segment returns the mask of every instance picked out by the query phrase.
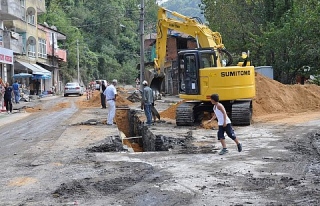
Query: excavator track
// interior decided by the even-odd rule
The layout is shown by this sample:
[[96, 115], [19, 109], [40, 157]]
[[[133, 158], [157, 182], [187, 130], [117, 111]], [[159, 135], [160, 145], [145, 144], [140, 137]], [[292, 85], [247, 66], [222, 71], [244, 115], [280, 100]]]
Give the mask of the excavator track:
[[250, 101], [245, 101], [243, 102], [235, 102], [232, 106], [232, 110], [231, 115], [232, 123], [233, 125], [242, 126], [246, 126], [251, 124], [252, 114], [252, 102]]
[[176, 110], [176, 125], [179, 126], [193, 126], [195, 122], [194, 107], [198, 105], [200, 103], [190, 102], [184, 102], [179, 105]]

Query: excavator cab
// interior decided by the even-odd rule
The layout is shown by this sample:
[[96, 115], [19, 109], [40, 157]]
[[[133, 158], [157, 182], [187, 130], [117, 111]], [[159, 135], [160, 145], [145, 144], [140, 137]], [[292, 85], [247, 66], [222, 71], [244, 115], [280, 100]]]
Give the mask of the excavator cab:
[[199, 71], [203, 68], [216, 67], [216, 61], [217, 59], [214, 50], [186, 50], [178, 52], [178, 62], [179, 62], [178, 66], [179, 84], [179, 93], [189, 95], [200, 95], [200, 90]]

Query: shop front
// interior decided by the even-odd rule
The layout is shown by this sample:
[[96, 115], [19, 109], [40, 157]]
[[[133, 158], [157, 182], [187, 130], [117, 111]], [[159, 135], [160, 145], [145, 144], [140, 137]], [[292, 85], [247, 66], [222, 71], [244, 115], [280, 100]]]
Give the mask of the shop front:
[[12, 50], [0, 47], [0, 75], [1, 79], [5, 82], [8, 82], [10, 79], [12, 75], [11, 70], [12, 72], [13, 58], [13, 52]]
[[29, 95], [41, 95], [50, 93], [51, 83], [50, 78], [51, 80], [51, 72], [36, 64], [25, 62], [21, 60], [17, 60], [16, 62], [15, 60], [15, 70], [14, 79], [18, 81], [23, 91], [22, 92]]

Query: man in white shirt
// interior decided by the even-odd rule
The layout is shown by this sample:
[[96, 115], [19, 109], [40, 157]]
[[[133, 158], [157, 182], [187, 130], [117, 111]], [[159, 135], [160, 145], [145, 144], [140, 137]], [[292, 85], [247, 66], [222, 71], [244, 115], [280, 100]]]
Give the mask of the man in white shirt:
[[116, 106], [115, 104], [116, 100], [117, 92], [115, 86], [117, 85], [117, 81], [115, 78], [110, 85], [105, 89], [104, 94], [106, 98], [106, 101], [108, 105], [108, 112], [107, 121], [107, 125], [113, 125], [113, 120], [115, 116]]
[[238, 153], [242, 151], [242, 145], [239, 141], [234, 132], [233, 128], [232, 128], [230, 119], [228, 116], [224, 107], [219, 101], [219, 96], [218, 94], [214, 94], [212, 95], [211, 96], [211, 102], [214, 106], [213, 109], [214, 113], [213, 117], [208, 121], [210, 122], [217, 118], [218, 122], [219, 129], [218, 132], [218, 139], [221, 143], [223, 148], [222, 149], [219, 153], [219, 155], [222, 155], [228, 153], [228, 151], [225, 140], [224, 133], [226, 132], [229, 137], [236, 143], [238, 149]]

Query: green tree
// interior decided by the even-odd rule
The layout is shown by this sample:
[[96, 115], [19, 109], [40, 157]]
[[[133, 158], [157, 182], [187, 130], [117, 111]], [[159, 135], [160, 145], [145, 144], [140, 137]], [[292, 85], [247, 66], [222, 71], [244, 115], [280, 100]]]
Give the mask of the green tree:
[[205, 15], [210, 27], [222, 34], [225, 46], [236, 55], [240, 54], [243, 51], [250, 50], [251, 58], [255, 66], [264, 65], [269, 65], [273, 66], [275, 74], [275, 78], [283, 82], [288, 83], [292, 82], [297, 74], [301, 72], [305, 66], [310, 66], [312, 72], [317, 73], [317, 65], [319, 53], [319, 44], [317, 39], [318, 33], [315, 28], [319, 27], [319, 10], [320, 6], [317, 0], [311, 0], [307, 3], [296, 0], [255, 0], [251, 1], [229, 0], [218, 0], [214, 1], [208, 0], [202, 0], [203, 8]]
[[[41, 21], [57, 27], [59, 31], [67, 35], [67, 39], [65, 43], [60, 46], [68, 51], [68, 63], [61, 65], [64, 78], [68, 81], [75, 77], [77, 73], [77, 41], [79, 42], [80, 58], [80, 69], [82, 79], [87, 82], [93, 79], [107, 79], [120, 78], [125, 83], [133, 83], [138, 72], [136, 68], [138, 61], [140, 45], [138, 32], [139, 18], [139, 6], [140, 0], [111, 0], [101, 1], [89, 0], [85, 1], [81, 0], [50, 0], [46, 2], [48, 12], [40, 17]], [[149, 25], [146, 29], [154, 30], [156, 21], [156, 12], [157, 6], [154, 0], [146, 0], [146, 21]]]

